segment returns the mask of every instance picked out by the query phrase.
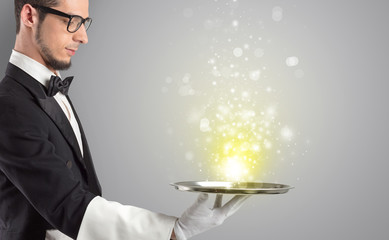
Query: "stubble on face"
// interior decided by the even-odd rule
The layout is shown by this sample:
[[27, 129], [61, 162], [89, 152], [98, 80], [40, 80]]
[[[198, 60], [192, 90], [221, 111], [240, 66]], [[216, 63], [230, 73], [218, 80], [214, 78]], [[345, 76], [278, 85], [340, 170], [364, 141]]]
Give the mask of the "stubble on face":
[[35, 38], [40, 49], [42, 57], [46, 65], [56, 70], [66, 70], [70, 68], [71, 66], [71, 60], [67, 61], [69, 62], [59, 60], [55, 57], [51, 50], [44, 41], [41, 35], [41, 29], [42, 23], [40, 22], [37, 29], [37, 34], [36, 32]]

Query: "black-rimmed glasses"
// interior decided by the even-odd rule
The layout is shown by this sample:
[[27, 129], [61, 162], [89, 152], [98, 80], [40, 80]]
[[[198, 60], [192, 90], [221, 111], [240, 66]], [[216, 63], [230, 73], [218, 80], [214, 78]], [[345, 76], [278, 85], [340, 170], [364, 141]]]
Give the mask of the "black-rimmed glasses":
[[34, 8], [37, 8], [43, 11], [44, 12], [49, 13], [60, 16], [64, 17], [69, 18], [67, 29], [68, 32], [73, 33], [77, 31], [81, 26], [83, 23], [85, 27], [85, 30], [88, 30], [92, 22], [92, 19], [90, 18], [89, 17], [84, 19], [84, 18], [78, 15], [70, 15], [65, 13], [48, 7], [37, 5], [33, 5]]

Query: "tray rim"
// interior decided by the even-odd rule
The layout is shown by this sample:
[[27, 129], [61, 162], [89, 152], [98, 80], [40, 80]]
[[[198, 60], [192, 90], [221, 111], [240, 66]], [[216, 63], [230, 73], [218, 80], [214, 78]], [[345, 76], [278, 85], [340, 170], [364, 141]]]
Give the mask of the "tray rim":
[[213, 193], [220, 194], [240, 194], [244, 195], [251, 194], [282, 194], [287, 192], [295, 187], [288, 185], [279, 183], [259, 182], [252, 181], [244, 182], [242, 183], [266, 184], [277, 186], [282, 186], [275, 188], [237, 188], [215, 187], [209, 186], [211, 187], [197, 186], [196, 185], [190, 186], [187, 185], [206, 182], [209, 183], [237, 183], [239, 182], [223, 181], [179, 181], [181, 182], [170, 183], [171, 186], [175, 187], [175, 189], [180, 191], [195, 192]]

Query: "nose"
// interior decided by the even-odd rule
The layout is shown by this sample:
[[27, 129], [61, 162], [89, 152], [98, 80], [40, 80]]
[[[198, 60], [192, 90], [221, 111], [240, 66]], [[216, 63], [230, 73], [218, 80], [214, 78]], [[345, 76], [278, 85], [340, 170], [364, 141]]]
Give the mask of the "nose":
[[74, 41], [84, 44], [87, 44], [88, 42], [88, 38], [86, 30], [84, 24], [82, 24], [80, 28], [74, 33], [73, 38]]

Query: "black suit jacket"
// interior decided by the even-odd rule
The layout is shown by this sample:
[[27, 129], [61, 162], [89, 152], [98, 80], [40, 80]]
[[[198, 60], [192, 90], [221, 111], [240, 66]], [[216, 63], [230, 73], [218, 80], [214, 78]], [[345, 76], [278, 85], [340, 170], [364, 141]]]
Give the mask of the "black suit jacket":
[[57, 229], [75, 239], [88, 204], [97, 195], [101, 195], [101, 189], [93, 165], [87, 142], [79, 120], [75, 113], [82, 136], [84, 157], [82, 157], [75, 135], [67, 118], [53, 97], [47, 97], [45, 87], [19, 68], [9, 63], [6, 71], [6, 75], [0, 84], [0, 240], [44, 240], [47, 229]]

